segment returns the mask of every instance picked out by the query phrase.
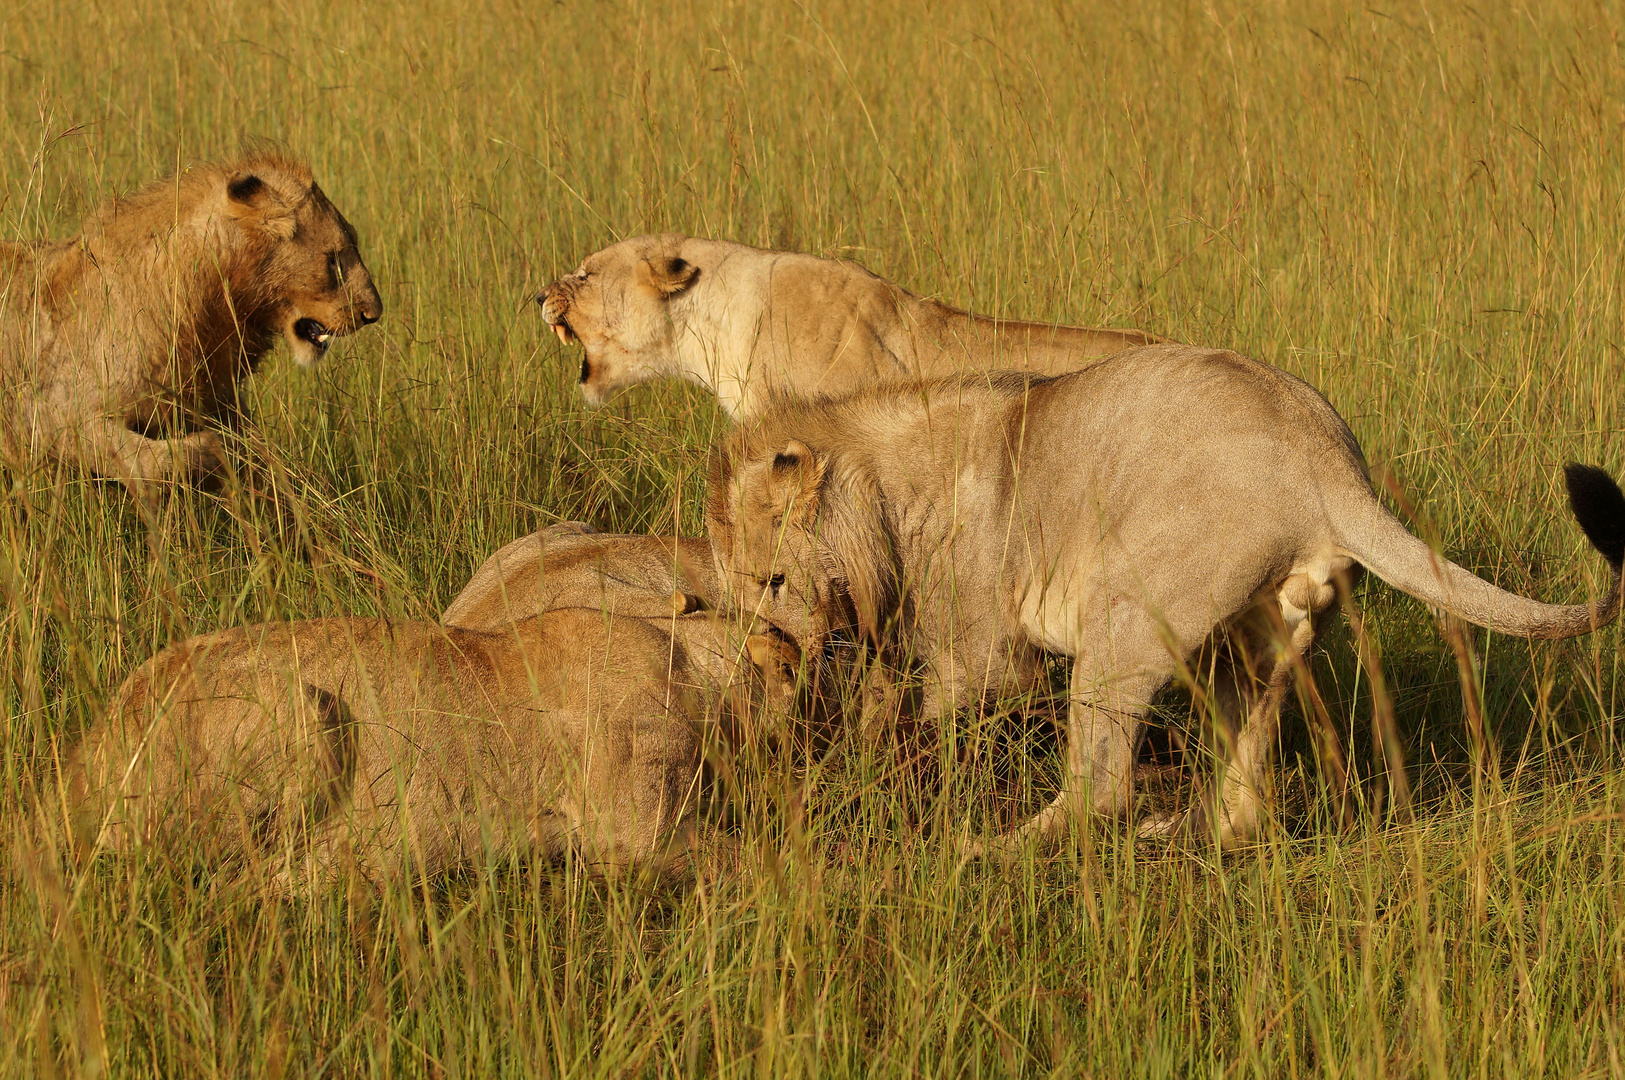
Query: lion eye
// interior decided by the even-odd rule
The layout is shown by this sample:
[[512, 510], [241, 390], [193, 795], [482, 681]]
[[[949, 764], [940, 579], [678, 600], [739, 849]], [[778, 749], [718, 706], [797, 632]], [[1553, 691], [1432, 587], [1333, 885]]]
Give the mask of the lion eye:
[[327, 257], [327, 266], [331, 287], [338, 288], [342, 283], [343, 273], [338, 252], [332, 252]]
[[779, 600], [784, 587], [785, 578], [782, 573], [776, 574], [769, 578], [767, 584], [771, 590], [772, 599]]

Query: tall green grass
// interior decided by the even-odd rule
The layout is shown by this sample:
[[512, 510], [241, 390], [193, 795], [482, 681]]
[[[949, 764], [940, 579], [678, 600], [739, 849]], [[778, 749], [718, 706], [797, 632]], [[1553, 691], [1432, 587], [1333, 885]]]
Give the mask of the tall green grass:
[[[250, 621], [345, 613], [431, 618], [494, 547], [550, 521], [579, 518], [622, 531], [698, 531], [705, 448], [724, 426], [711, 402], [684, 387], [644, 388], [595, 413], [575, 399], [576, 355], [555, 345], [528, 302], [540, 285], [614, 238], [667, 229], [853, 257], [920, 292], [993, 313], [1126, 326], [1246, 351], [1306, 377], [1339, 407], [1420, 531], [1497, 583], [1557, 600], [1596, 593], [1605, 577], [1562, 508], [1559, 464], [1573, 457], [1624, 472], [1625, 11], [1605, 3], [1340, 9], [1290, 0], [1254, 4], [507, 3], [333, 5], [197, 0], [136, 4], [16, 4], [0, 15], [0, 239], [68, 234], [97, 202], [183, 164], [268, 138], [302, 154], [360, 232], [387, 314], [309, 374], [273, 359], [252, 386], [258, 419], [322, 524], [312, 558], [234, 521], [210, 497], [180, 493], [150, 529], [120, 488], [73, 476], [7, 475], [0, 505], [0, 837], [7, 849], [29, 791], [133, 665], [179, 636]], [[0, 1073], [7, 1075], [532, 1076], [625, 1074], [1603, 1076], [1625, 1071], [1625, 787], [1618, 775], [1622, 685], [1617, 631], [1555, 646], [1476, 637], [1481, 723], [1467, 714], [1455, 655], [1420, 606], [1374, 583], [1360, 597], [1415, 791], [1415, 819], [1396, 815], [1371, 732], [1372, 692], [1347, 631], [1331, 633], [1314, 670], [1327, 713], [1348, 746], [1355, 820], [1340, 830], [1301, 720], [1290, 719], [1279, 785], [1283, 823], [1261, 850], [1221, 862], [1136, 847], [1110, 828], [1085, 828], [1066, 852], [1001, 867], [958, 864], [945, 840], [1003, 792], [988, 771], [958, 770], [941, 798], [904, 814], [856, 750], [812, 771], [779, 770], [754, 794], [737, 855], [708, 857], [692, 890], [650, 893], [595, 885], [566, 868], [503, 865], [414, 889], [269, 902], [202, 867], [102, 860], [78, 877], [13, 863], [0, 883]], [[1041, 789], [1056, 763], [1043, 746], [1014, 772]]]

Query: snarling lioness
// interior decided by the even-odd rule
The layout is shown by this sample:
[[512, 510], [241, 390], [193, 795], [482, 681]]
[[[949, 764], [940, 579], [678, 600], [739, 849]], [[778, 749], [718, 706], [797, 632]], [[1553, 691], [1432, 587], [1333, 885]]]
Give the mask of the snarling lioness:
[[0, 448], [15, 467], [42, 460], [74, 461], [93, 474], [122, 481], [137, 495], [151, 495], [164, 483], [207, 475], [223, 463], [216, 428], [236, 429], [243, 419], [238, 386], [279, 339], [300, 365], [314, 364], [335, 339], [381, 318], [382, 304], [358, 249], [355, 231], [313, 181], [307, 166], [276, 154], [258, 154], [239, 161], [198, 166], [107, 204], [89, 218], [73, 240], [0, 244]]
[[1123, 350], [1159, 340], [1138, 330], [1095, 329], [994, 319], [965, 312], [914, 295], [850, 261], [753, 248], [741, 244], [668, 234], [631, 238], [589, 255], [575, 272], [554, 282], [538, 297], [545, 318], [563, 342], [579, 341], [585, 350], [579, 384], [588, 403], [598, 405], [625, 387], [662, 378], [685, 379], [710, 389], [736, 421], [760, 410], [773, 394], [838, 394], [874, 384], [999, 368], [1055, 375]]
[[778, 633], [746, 634], [705, 615], [642, 621], [583, 609], [559, 609], [488, 634], [417, 623], [345, 618], [256, 626], [194, 638], [162, 651], [127, 678], [105, 720], [89, 732], [64, 769], [62, 805], [78, 842], [122, 851], [141, 845], [180, 846], [218, 857], [251, 852], [283, 862], [276, 885], [329, 880], [349, 861], [374, 882], [407, 868], [423, 876], [484, 856], [576, 850], [589, 867], [606, 875], [632, 868], [658, 868], [683, 851], [707, 729], [761, 723], [799, 707], [798, 650]]
[[1354, 436], [1325, 398], [1297, 378], [1233, 352], [1153, 345], [1053, 380], [1006, 374], [871, 390], [841, 398], [784, 402], [733, 434], [713, 459], [707, 514], [722, 589], [742, 610], [758, 609], [797, 636], [852, 622], [894, 663], [922, 663], [929, 677], [926, 715], [943, 716], [1006, 677], [1036, 651], [1072, 656], [1067, 781], [1055, 802], [1015, 835], [1054, 833], [1079, 806], [1118, 816], [1130, 807], [1134, 754], [1151, 697], [1215, 634], [1263, 605], [1276, 609], [1282, 648], [1239, 737], [1220, 797], [1219, 840], [1230, 845], [1256, 833], [1262, 811], [1259, 794], [1293, 666], [1310, 649], [1316, 618], [1334, 601], [1334, 578], [1357, 564], [1428, 604], [1499, 632], [1535, 638], [1581, 635], [1614, 619], [1620, 608], [1625, 535], [1625, 495], [1600, 469], [1568, 467], [1570, 505], [1583, 530], [1614, 570], [1608, 596], [1598, 603], [1554, 607], [1501, 590], [1431, 551], [1378, 502]]
[[441, 615], [443, 625], [491, 631], [516, 620], [560, 607], [586, 607], [639, 618], [691, 613], [713, 606], [717, 595], [710, 543], [704, 538], [681, 538], [597, 533], [580, 522], [564, 522], [512, 541], [487, 558]]

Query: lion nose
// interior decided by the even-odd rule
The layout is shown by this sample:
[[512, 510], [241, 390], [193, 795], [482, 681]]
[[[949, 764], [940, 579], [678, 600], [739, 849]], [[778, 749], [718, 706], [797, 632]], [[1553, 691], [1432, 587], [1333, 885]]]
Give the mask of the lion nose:
[[358, 312], [360, 320], [363, 325], [370, 325], [377, 322], [382, 317], [383, 311], [381, 300], [375, 296], [367, 302], [362, 304]]

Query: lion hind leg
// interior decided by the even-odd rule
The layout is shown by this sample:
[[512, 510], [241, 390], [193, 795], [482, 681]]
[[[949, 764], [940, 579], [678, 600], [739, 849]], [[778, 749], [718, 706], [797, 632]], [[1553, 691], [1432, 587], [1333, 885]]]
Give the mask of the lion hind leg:
[[1279, 729], [1280, 711], [1298, 659], [1306, 656], [1314, 637], [1314, 621], [1305, 617], [1294, 629], [1285, 654], [1277, 658], [1272, 668], [1265, 692], [1254, 701], [1243, 726], [1234, 739], [1221, 784], [1218, 839], [1221, 849], [1231, 848], [1255, 838], [1261, 830], [1265, 813], [1265, 783]]
[[1265, 814], [1265, 782], [1279, 732], [1280, 712], [1294, 673], [1308, 655], [1315, 637], [1316, 615], [1330, 607], [1336, 593], [1329, 583], [1307, 574], [1295, 574], [1285, 581], [1276, 594], [1286, 639], [1270, 670], [1265, 692], [1250, 703], [1242, 729], [1235, 735], [1225, 767], [1220, 792], [1218, 841], [1221, 849], [1233, 848], [1258, 836]]
[[[1204, 706], [1210, 726], [1203, 738], [1208, 747], [1215, 741], [1223, 748], [1233, 748], [1237, 733], [1242, 730], [1256, 703], [1267, 690], [1267, 677], [1256, 671], [1252, 659], [1259, 648], [1268, 648], [1270, 640], [1257, 641], [1254, 626], [1246, 621], [1218, 630], [1200, 655], [1196, 671], [1206, 673], [1207, 698]], [[1148, 839], [1173, 839], [1205, 831], [1211, 797], [1199, 782], [1195, 788], [1195, 799], [1191, 807], [1157, 809], [1137, 821], [1136, 836]]]

